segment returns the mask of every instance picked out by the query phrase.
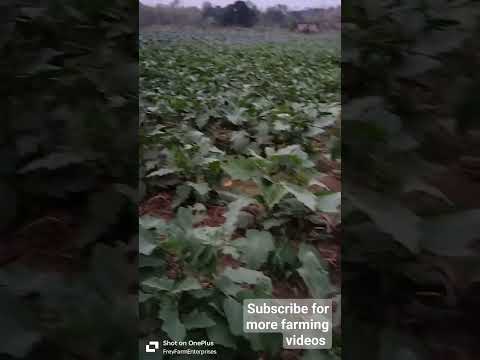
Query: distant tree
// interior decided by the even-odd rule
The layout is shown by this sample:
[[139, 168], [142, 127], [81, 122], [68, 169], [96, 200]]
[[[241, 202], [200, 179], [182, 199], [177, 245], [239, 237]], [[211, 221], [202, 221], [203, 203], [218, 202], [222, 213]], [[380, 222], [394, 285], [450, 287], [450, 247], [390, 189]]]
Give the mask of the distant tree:
[[202, 12], [204, 12], [209, 11], [212, 7], [213, 9], [213, 6], [211, 2], [207, 1], [202, 4]]
[[262, 14], [261, 10], [259, 9], [253, 1], [249, 0], [244, 0], [248, 7], [254, 12], [255, 22], [256, 23], [258, 22]]
[[202, 6], [202, 18], [204, 22], [209, 23], [222, 24], [223, 22], [223, 16], [224, 10], [222, 7], [218, 6], [214, 7], [210, 2], [205, 2]]
[[236, 26], [251, 27], [257, 23], [258, 19], [258, 15], [254, 8], [249, 7], [245, 1], [236, 1], [236, 2], [228, 6], [224, 9], [221, 23], [225, 26]]
[[251, 9], [256, 12], [260, 12], [260, 10], [259, 10], [254, 2], [250, 0], [245, 0], [246, 5]]
[[289, 22], [288, 6], [284, 5], [277, 5], [272, 7], [267, 8], [263, 16], [266, 25], [274, 26], [287, 27]]

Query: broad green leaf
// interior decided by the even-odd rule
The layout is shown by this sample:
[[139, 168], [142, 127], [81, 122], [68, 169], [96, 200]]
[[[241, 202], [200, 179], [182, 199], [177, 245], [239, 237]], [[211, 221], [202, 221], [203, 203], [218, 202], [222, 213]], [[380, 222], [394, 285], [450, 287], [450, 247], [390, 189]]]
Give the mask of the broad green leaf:
[[164, 219], [152, 216], [146, 215], [139, 218], [139, 225], [145, 229], [154, 229], [158, 230], [163, 231], [166, 225], [166, 223]]
[[427, 183], [421, 179], [416, 177], [411, 177], [406, 180], [403, 186], [403, 191], [407, 192], [420, 191], [440, 199], [444, 201], [450, 205], [454, 204], [437, 188]]
[[140, 257], [138, 260], [138, 267], [141, 268], [158, 268], [165, 265], [165, 260], [162, 259], [158, 257], [144, 255], [140, 255]]
[[140, 304], [145, 302], [155, 297], [153, 296], [155, 295], [145, 293], [141, 291], [140, 291], [138, 295], [138, 301]]
[[230, 331], [233, 335], [240, 336], [243, 334], [243, 306], [238, 302], [231, 297], [227, 297], [224, 301], [223, 305], [223, 309], [227, 319], [229, 326]]
[[226, 347], [226, 348], [237, 349], [234, 337], [231, 334], [229, 329], [227, 325], [220, 322], [216, 322], [215, 326], [207, 328], [207, 333], [210, 340], [219, 345]]
[[207, 194], [210, 190], [210, 188], [208, 184], [204, 182], [199, 183], [187, 182], [187, 185], [191, 186], [199, 195], [203, 196]]
[[338, 192], [336, 193], [324, 195], [318, 195], [317, 198], [317, 210], [323, 212], [332, 213], [336, 213], [339, 211], [339, 207], [341, 203], [341, 194], [342, 193]]
[[361, 189], [354, 192], [349, 191], [344, 196], [350, 200], [355, 207], [366, 213], [382, 232], [392, 235], [394, 239], [412, 252], [417, 254], [420, 249], [420, 219], [411, 211], [394, 200], [390, 199], [386, 196], [381, 195], [365, 189]]
[[244, 108], [239, 108], [234, 111], [234, 112], [226, 114], [226, 118], [233, 124], [236, 125], [240, 125], [246, 121], [247, 120], [244, 114], [246, 109]]
[[143, 281], [141, 284], [146, 287], [159, 291], [170, 291], [173, 289], [174, 285], [174, 280], [169, 279], [164, 277], [161, 278], [157, 277], [153, 277]]
[[215, 286], [226, 295], [229, 296], [236, 296], [243, 289], [241, 285], [234, 283], [231, 279], [226, 276], [221, 276], [215, 281]]
[[168, 334], [169, 338], [175, 341], [183, 341], [186, 335], [186, 331], [185, 327], [181, 321], [180, 321], [178, 309], [176, 304], [172, 302], [168, 301], [164, 301], [160, 310], [158, 314], [159, 319], [163, 320], [162, 330]]
[[187, 184], [183, 184], [178, 186], [177, 185], [175, 196], [172, 202], [172, 208], [176, 208], [181, 205], [188, 199], [191, 193], [192, 187]]
[[206, 328], [210, 327], [215, 326], [216, 323], [204, 312], [200, 312], [197, 310], [195, 310], [183, 317], [183, 323], [186, 329], [188, 330], [193, 329]]
[[205, 127], [208, 123], [212, 113], [206, 112], [196, 118], [195, 121], [196, 125], [201, 129]]
[[203, 289], [202, 288], [202, 287], [198, 280], [192, 277], [187, 277], [179, 283], [175, 285], [175, 287], [172, 291], [172, 293], [177, 293]]
[[253, 159], [249, 158], [239, 158], [237, 159], [232, 159], [222, 165], [222, 168], [232, 179], [246, 181], [254, 178], [260, 175], [259, 169], [258, 169], [257, 165]]
[[264, 221], [262, 225], [265, 230], [269, 230], [273, 228], [278, 227], [288, 222], [290, 220], [286, 218], [271, 218], [273, 219], [268, 219]]
[[294, 195], [297, 200], [303, 204], [308, 208], [313, 211], [316, 211], [317, 205], [317, 198], [313, 193], [306, 189], [298, 186], [297, 185], [289, 184], [284, 183], [283, 185], [286, 190], [293, 195]]
[[43, 169], [47, 169], [52, 170], [61, 168], [72, 165], [79, 164], [83, 164], [92, 158], [79, 155], [72, 153], [53, 153], [45, 157], [37, 160], [34, 160], [24, 167], [19, 170], [19, 174], [24, 174], [29, 172], [38, 170]]
[[271, 209], [282, 200], [285, 195], [288, 194], [288, 190], [285, 187], [278, 184], [272, 184], [272, 185], [264, 187], [262, 187], [262, 195], [266, 205]]
[[176, 169], [168, 168], [163, 168], [158, 170], [157, 170], [148, 174], [147, 177], [147, 178], [152, 177], [160, 177], [175, 173], [177, 171]]
[[297, 270], [307, 286], [313, 298], [321, 299], [326, 298], [332, 290], [332, 286], [331, 286], [328, 272], [323, 265], [316, 250], [310, 245], [301, 244], [299, 251], [298, 257], [302, 264], [302, 266]]
[[156, 244], [155, 240], [151, 232], [142, 226], [139, 226], [139, 250], [140, 254], [145, 255], [151, 255], [153, 252], [158, 246], [158, 244]]
[[181, 207], [177, 212], [177, 214], [175, 220], [178, 225], [184, 230], [191, 230], [193, 227], [194, 221], [194, 217], [191, 209]]
[[271, 284], [271, 280], [265, 275], [261, 272], [241, 267], [234, 269], [229, 267], [224, 270], [222, 275], [228, 278], [235, 283], [242, 284], [242, 283], [252, 285], [257, 285], [263, 283], [267, 284]]
[[288, 122], [282, 121], [276, 121], [274, 124], [274, 130], [279, 131], [289, 131], [291, 130], [291, 126]]
[[254, 201], [251, 199], [241, 198], [234, 201], [228, 205], [228, 210], [224, 215], [226, 219], [223, 227], [226, 234], [229, 239], [234, 232], [236, 228], [239, 221], [242, 209], [251, 204]]
[[241, 251], [244, 260], [249, 268], [257, 269], [265, 263], [269, 255], [274, 249], [274, 244], [272, 234], [266, 231], [260, 231], [252, 229], [246, 232], [246, 237], [235, 241], [233, 244]]
[[232, 149], [233, 149], [238, 152], [242, 152], [249, 144], [250, 143], [249, 134], [244, 130], [239, 131], [233, 132], [231, 137]]

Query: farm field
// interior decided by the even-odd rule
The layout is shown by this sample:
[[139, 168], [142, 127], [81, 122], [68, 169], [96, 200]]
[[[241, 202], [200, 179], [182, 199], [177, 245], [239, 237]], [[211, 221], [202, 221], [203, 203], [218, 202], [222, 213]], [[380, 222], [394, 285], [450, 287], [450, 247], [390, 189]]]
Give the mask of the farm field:
[[227, 31], [182, 31], [163, 29], [142, 34], [140, 53], [140, 121], [141, 157], [140, 256], [142, 337], [173, 340], [208, 339], [216, 343], [219, 359], [320, 359], [336, 359], [340, 348], [339, 329], [335, 327], [334, 348], [328, 351], [281, 351], [282, 337], [276, 334], [244, 334], [241, 327], [242, 298], [340, 298], [339, 251], [341, 153], [339, 149], [340, 73], [339, 42], [334, 35], [302, 35], [285, 32]]

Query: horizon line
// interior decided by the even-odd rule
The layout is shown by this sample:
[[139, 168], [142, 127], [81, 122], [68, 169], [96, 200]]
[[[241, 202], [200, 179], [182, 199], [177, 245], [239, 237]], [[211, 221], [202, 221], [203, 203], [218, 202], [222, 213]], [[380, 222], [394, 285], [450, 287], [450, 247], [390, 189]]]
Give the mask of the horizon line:
[[[323, 6], [319, 5], [315, 7], [310, 6], [298, 7], [291, 7], [287, 4], [280, 2], [274, 5], [266, 6], [260, 6], [253, 1], [250, 1], [259, 9], [264, 10], [272, 6], [281, 5], [286, 5], [290, 11], [310, 10], [315, 9], [322, 9], [341, 8], [341, 1], [337, 5], [333, 5]], [[147, 3], [143, 0], [138, 0], [142, 5], [151, 7], [162, 6], [169, 6], [169, 4], [159, 2], [153, 3]], [[201, 9], [202, 5], [185, 5], [180, 3], [178, 7], [181, 8], [196, 8]], [[233, 3], [238, 0], [232, 0], [229, 4], [222, 5], [218, 5], [212, 4], [215, 6], [227, 6]], [[209, 2], [208, 0], [203, 2]], [[247, 0], [242, 0], [245, 1]]]

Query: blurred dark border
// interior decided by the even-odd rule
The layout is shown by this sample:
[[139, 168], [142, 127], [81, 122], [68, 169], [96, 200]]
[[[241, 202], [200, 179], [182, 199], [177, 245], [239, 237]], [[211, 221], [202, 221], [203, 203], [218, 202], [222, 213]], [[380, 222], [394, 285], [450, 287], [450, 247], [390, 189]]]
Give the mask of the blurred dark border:
[[0, 359], [132, 359], [138, 356], [137, 337], [136, 263], [137, 247], [138, 121], [138, 0], [106, 0], [97, 2], [76, 0], [25, 0], [13, 1], [5, 0], [0, 3], [0, 70], [1, 74], [0, 97], [2, 114], [0, 132]]
[[342, 221], [344, 228], [342, 263], [343, 359], [479, 359], [478, 331], [480, 296], [480, 178], [479, 67], [480, 3], [476, 1], [365, 1], [342, 1], [342, 70], [343, 198]]

